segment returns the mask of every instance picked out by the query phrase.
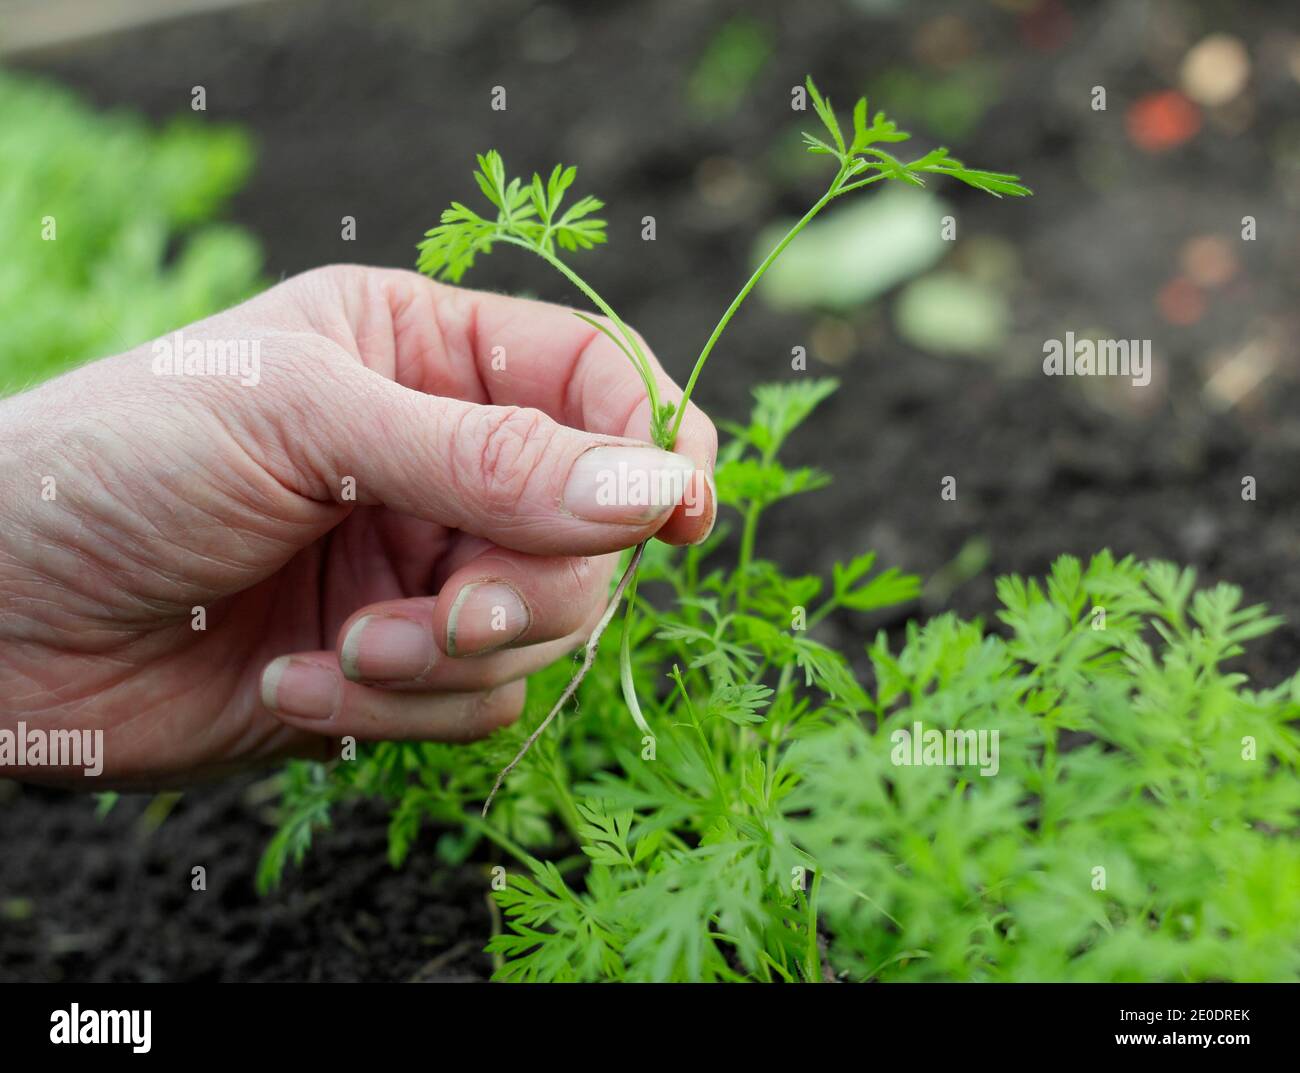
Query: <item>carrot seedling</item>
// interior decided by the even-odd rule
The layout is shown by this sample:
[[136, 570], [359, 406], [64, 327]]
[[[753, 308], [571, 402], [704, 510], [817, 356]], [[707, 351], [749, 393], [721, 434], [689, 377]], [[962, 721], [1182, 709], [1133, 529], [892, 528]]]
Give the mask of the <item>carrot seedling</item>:
[[[343, 762], [292, 762], [284, 775], [279, 822], [258, 870], [258, 888], [271, 889], [320, 832], [362, 800], [385, 806], [389, 863], [427, 868], [416, 844], [446, 869], [474, 862], [491, 876], [493, 979], [505, 981], [904, 981], [1295, 980], [1300, 974], [1292, 893], [1300, 883], [1300, 673], [1261, 689], [1242, 672], [1242, 652], [1281, 624], [1231, 585], [1200, 587], [1192, 570], [1100, 552], [1087, 561], [1061, 555], [1044, 578], [999, 578], [997, 626], [947, 613], [911, 621], [921, 582], [863, 553], [834, 564], [828, 575], [792, 575], [756, 552], [768, 509], [830, 483], [821, 469], [785, 465], [784, 446], [836, 390], [835, 381], [804, 376], [756, 387], [748, 420], [725, 424], [715, 474], [718, 504], [740, 520], [740, 540], [726, 541], [726, 521], [703, 546], [675, 549], [658, 542], [638, 547], [575, 676], [563, 661], [536, 673], [522, 724], [469, 745], [403, 741], [363, 743]], [[483, 154], [479, 173], [495, 219], [455, 205], [422, 250], [425, 270], [455, 279], [500, 241], [535, 251], [584, 292], [626, 359], [649, 371], [635, 337], [564, 258], [605, 238], [593, 199], [562, 205], [574, 172], [560, 167], [544, 182], [509, 181], [497, 155]], [[763, 260], [701, 349], [686, 394], [746, 295], [802, 228], [834, 199], [882, 179], [913, 183], [944, 173], [994, 194], [1026, 194], [1015, 177], [967, 169], [939, 150], [905, 163], [883, 149], [904, 136], [860, 103], [848, 135], [811, 85], [809, 95], [824, 129], [807, 146], [836, 163], [827, 191]], [[648, 381], [655, 443], [671, 448], [680, 418]], [[536, 743], [487, 822], [479, 813], [524, 738]], [[585, 711], [560, 734], [524, 731], [577, 698], [579, 684]], [[840, 640], [879, 629], [864, 655], [813, 637], [819, 624], [834, 618]], [[632, 609], [634, 581], [663, 594], [612, 625], [622, 597]], [[620, 631], [619, 646], [599, 644], [605, 626]]]
[[[495, 211], [495, 217], [481, 215], [460, 202], [453, 202], [419, 245], [418, 269], [434, 278], [458, 282], [479, 256], [489, 254], [497, 243], [517, 246], [542, 258], [582, 292], [609, 321], [608, 325], [578, 311], [575, 315], [610, 338], [638, 372], [651, 407], [651, 441], [663, 450], [673, 450], [686, 408], [707, 361], [734, 315], [765, 273], [803, 229], [835, 199], [888, 179], [924, 187], [926, 174], [946, 175], [997, 196], [1026, 196], [1032, 192], [1015, 175], [968, 168], [941, 147], [910, 161], [904, 161], [880, 147], [911, 139], [880, 111], [870, 117], [866, 98], [859, 98], [853, 109], [851, 127], [847, 139], [829, 99], [821, 95], [809, 75], [805, 87], [825, 136], [803, 133], [808, 152], [833, 158], [837, 169], [826, 190], [771, 249], [727, 307], [696, 358], [679, 404], [661, 400], [648, 358], [638, 340], [608, 302], [560, 256], [606, 242], [606, 222], [595, 215], [605, 204], [589, 194], [563, 208], [563, 201], [576, 176], [576, 167], [556, 164], [546, 181], [535, 172], [530, 181], [508, 177], [501, 155], [493, 149], [477, 157], [476, 183]], [[587, 642], [583, 662], [551, 710], [500, 775], [482, 808], [485, 816], [500, 785], [572, 697], [590, 669], [603, 634], [626, 593], [629, 617], [634, 606], [636, 575], [646, 545], [637, 546], [596, 629]], [[635, 691], [628, 644], [630, 629], [625, 624], [620, 662], [624, 699], [639, 728], [649, 734]]]

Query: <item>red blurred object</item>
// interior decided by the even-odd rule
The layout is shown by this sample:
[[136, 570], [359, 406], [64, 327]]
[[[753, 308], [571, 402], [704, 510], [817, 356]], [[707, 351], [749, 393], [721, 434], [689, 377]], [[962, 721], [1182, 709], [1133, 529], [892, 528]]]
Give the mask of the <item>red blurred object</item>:
[[1061, 0], [1041, 0], [1019, 17], [1019, 30], [1022, 39], [1027, 46], [1043, 52], [1053, 52], [1064, 46], [1072, 31], [1071, 17]]
[[1178, 276], [1166, 283], [1161, 289], [1157, 297], [1157, 304], [1162, 315], [1167, 322], [1174, 325], [1185, 326], [1198, 322], [1204, 314], [1206, 305], [1205, 295], [1199, 287], [1185, 276]]
[[1163, 152], [1183, 144], [1193, 137], [1201, 128], [1201, 110], [1183, 94], [1174, 89], [1146, 94], [1133, 103], [1127, 111], [1126, 122], [1129, 137], [1134, 144], [1145, 151], [1153, 153]]

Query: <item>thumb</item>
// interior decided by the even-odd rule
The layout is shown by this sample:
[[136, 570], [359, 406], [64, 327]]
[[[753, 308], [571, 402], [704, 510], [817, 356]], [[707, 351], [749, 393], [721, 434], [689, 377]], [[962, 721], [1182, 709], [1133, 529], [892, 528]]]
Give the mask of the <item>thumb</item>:
[[708, 485], [691, 459], [635, 440], [591, 434], [561, 425], [539, 410], [512, 406], [482, 405], [414, 391], [358, 366], [355, 372], [366, 379], [364, 386], [335, 382], [349, 394], [318, 427], [324, 430], [313, 451], [332, 488], [341, 488], [344, 475], [356, 478], [356, 502], [377, 504], [488, 539], [504, 547], [539, 554], [591, 555], [622, 549], [652, 536], [681, 503], [686, 510], [707, 511]]

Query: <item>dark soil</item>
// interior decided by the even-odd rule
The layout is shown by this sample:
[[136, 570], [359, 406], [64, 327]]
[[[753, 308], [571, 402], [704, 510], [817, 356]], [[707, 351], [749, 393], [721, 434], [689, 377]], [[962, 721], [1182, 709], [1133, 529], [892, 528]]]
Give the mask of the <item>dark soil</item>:
[[[611, 244], [586, 260], [587, 272], [680, 377], [744, 273], [757, 224], [803, 210], [813, 185], [770, 175], [768, 149], [788, 110], [789, 88], [810, 70], [842, 103], [888, 63], [925, 67], [914, 55], [918, 29], [941, 13], [960, 12], [977, 50], [996, 64], [1004, 93], [956, 154], [1020, 172], [1039, 193], [1028, 203], [994, 202], [973, 191], [944, 190], [981, 236], [1003, 240], [1015, 254], [1014, 328], [1004, 361], [949, 360], [914, 351], [895, 335], [887, 301], [844, 321], [746, 307], [704, 380], [698, 398], [715, 417], [741, 418], [750, 384], [789, 376], [790, 347], [807, 345], [813, 370], [838, 374], [845, 386], [791, 448], [792, 460], [829, 469], [833, 487], [773, 513], [760, 550], [794, 570], [828, 570], [830, 562], [873, 547], [885, 562], [934, 576], [974, 539], [987, 542], [987, 564], [978, 575], [930, 591], [926, 605], [989, 615], [997, 573], [1043, 571], [1059, 552], [1113, 551], [1183, 561], [1300, 621], [1299, 360], [1297, 356], [1295, 176], [1276, 155], [1297, 142], [1293, 82], [1277, 74], [1288, 16], [1277, 4], [1156, 4], [1150, 24], [1131, 21], [1145, 5], [1073, 4], [1056, 30], [1027, 25], [996, 5], [908, 3], [886, 20], [847, 3], [626, 4], [280, 3], [186, 20], [27, 58], [23, 64], [74, 84], [99, 105], [126, 105], [161, 120], [186, 110], [192, 85], [207, 86], [210, 119], [239, 121], [257, 134], [261, 164], [231, 215], [263, 238], [272, 279], [339, 259], [409, 266], [419, 236], [450, 196], [464, 196], [472, 153], [495, 145], [522, 169], [575, 160], [585, 186], [610, 202]], [[146, 799], [126, 799], [101, 823], [87, 799], [10, 786], [0, 814], [0, 979], [481, 980], [489, 968], [480, 948], [491, 927], [480, 865], [451, 870], [436, 863], [427, 837], [400, 873], [385, 864], [384, 815], [364, 808], [343, 813], [278, 895], [257, 899], [251, 877], [270, 828], [248, 778], [190, 792], [151, 836], [137, 832]], [[1249, 120], [1237, 131], [1209, 129], [1174, 153], [1147, 157], [1124, 139], [1124, 103], [1174, 77], [1165, 55], [1213, 28], [1238, 34], [1258, 59]], [[777, 28], [779, 47], [733, 118], [705, 122], [686, 108], [680, 86], [725, 14], [744, 8]], [[1037, 372], [1043, 340], [1101, 325], [1116, 337], [1152, 337], [1160, 368], [1140, 407]], [[1190, 236], [1235, 236], [1246, 213], [1260, 220], [1257, 243], [1235, 243], [1242, 269], [1194, 325], [1167, 324], [1155, 303]], [[1212, 364], [1252, 339], [1272, 348], [1274, 372], [1234, 407], [1212, 408], [1203, 387]], [[473, 283], [573, 300], [534, 264], [504, 256], [486, 264]], [[1255, 646], [1243, 669], [1269, 684], [1295, 671], [1300, 644], [1292, 626]], [[1107, 86], [1112, 110], [1101, 118], [1086, 103], [1093, 84]], [[190, 893], [192, 865], [208, 867], [207, 893]], [[1055, 52], [1025, 43], [1059, 31], [1068, 36]], [[507, 112], [488, 109], [492, 86], [508, 87]], [[642, 216], [657, 216], [658, 241], [639, 241]], [[720, 175], [728, 176], [732, 200], [709, 207]], [[357, 242], [339, 240], [341, 216], [358, 218]], [[959, 478], [957, 502], [939, 498], [943, 476]], [[1242, 476], [1257, 478], [1258, 501], [1241, 501]], [[1110, 161], [1109, 178], [1084, 180], [1097, 161]], [[888, 100], [891, 112], [908, 119], [908, 100]], [[866, 639], [835, 623], [848, 645]]]

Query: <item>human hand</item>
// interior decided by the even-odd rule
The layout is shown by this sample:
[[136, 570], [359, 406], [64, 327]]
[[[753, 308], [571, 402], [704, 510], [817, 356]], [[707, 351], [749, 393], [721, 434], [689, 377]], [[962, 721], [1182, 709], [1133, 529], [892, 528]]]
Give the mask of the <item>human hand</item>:
[[[605, 606], [617, 552], [654, 534], [671, 544], [698, 542], [713, 528], [716, 430], [697, 408], [689, 405], [674, 455], [648, 446], [649, 410], [637, 373], [612, 342], [561, 307], [439, 285], [411, 272], [336, 265], [293, 278], [240, 306], [182, 330], [185, 344], [216, 343], [258, 354], [252, 376], [156, 375], [164, 341], [96, 362], [0, 404], [0, 729], [103, 730], [103, 776], [93, 788], [163, 786], [290, 755], [332, 756], [336, 738], [472, 740], [516, 719], [523, 705], [524, 678], [583, 642]], [[89, 785], [76, 770], [0, 767], [0, 774]], [[680, 400], [681, 391], [657, 371], [665, 400]]]

